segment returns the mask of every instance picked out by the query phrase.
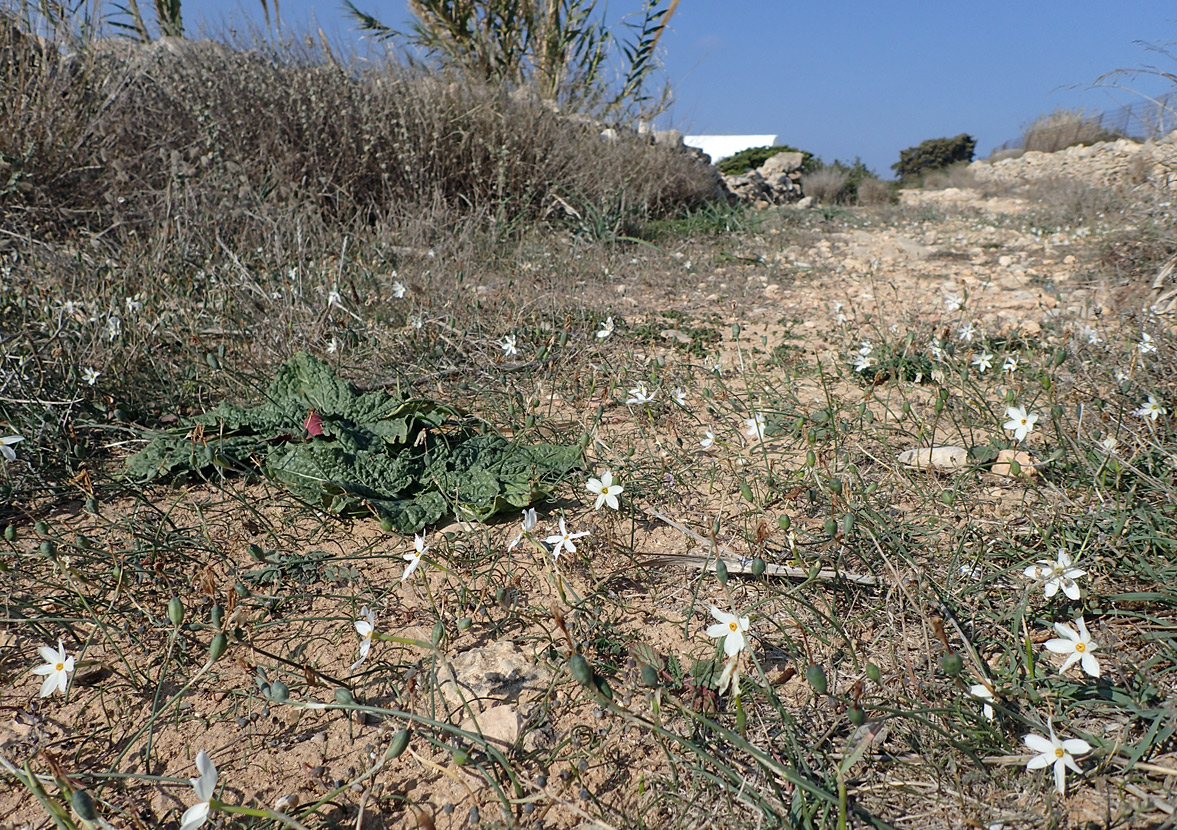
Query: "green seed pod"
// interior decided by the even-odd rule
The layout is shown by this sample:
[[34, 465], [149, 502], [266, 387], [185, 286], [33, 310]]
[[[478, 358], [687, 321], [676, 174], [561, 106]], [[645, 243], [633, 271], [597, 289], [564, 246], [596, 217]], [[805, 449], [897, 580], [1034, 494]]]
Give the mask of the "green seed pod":
[[944, 673], [952, 677], [958, 676], [961, 672], [963, 668], [963, 662], [961, 657], [957, 654], [949, 652], [942, 657], [940, 661], [941, 667]]
[[224, 610], [221, 605], [217, 604], [212, 606], [210, 610], [210, 623], [215, 628], [221, 628], [223, 624], [223, 616]]
[[945, 399], [942, 397], [937, 397], [934, 403], [934, 413], [937, 415], [941, 414], [944, 408], [945, 404]]
[[905, 402], [902, 406], [902, 412], [904, 416], [911, 416], [913, 410], [910, 402]]
[[741, 497], [748, 502], [752, 502], [754, 497], [750, 485], [746, 482], [741, 482], [740, 487], [739, 486]]
[[410, 732], [406, 729], [402, 728], [395, 733], [386, 751], [385, 756], [385, 760], [392, 760], [397, 758], [404, 753], [408, 746], [410, 738]]
[[657, 671], [652, 665], [646, 664], [641, 667], [641, 678], [643, 683], [649, 687], [654, 688], [659, 685], [659, 676]]
[[206, 354], [205, 360], [208, 367], [214, 370], [217, 370], [221, 368], [220, 360], [216, 354], [211, 352]]
[[826, 695], [828, 688], [828, 683], [826, 675], [822, 667], [815, 664], [810, 664], [806, 671], [806, 678], [813, 691], [818, 695]]
[[568, 341], [568, 333], [566, 330], [561, 332], [558, 338], [558, 344], [562, 347], [566, 346]]
[[827, 486], [830, 492], [837, 495], [841, 495], [843, 487], [841, 480], [837, 478], [832, 478], [828, 480]]
[[210, 660], [215, 663], [227, 650], [228, 640], [226, 636], [223, 632], [218, 632], [211, 640], [209, 648]]
[[391, 533], [395, 532], [395, 525], [390, 517], [385, 516], [381, 520], [380, 525], [383, 532], [387, 533]]
[[506, 588], [503, 586], [496, 587], [495, 598], [495, 603], [504, 609], [507, 605], [508, 596]]
[[853, 514], [847, 512], [842, 519], [841, 528], [844, 535], [849, 535], [853, 533], [855, 522]]
[[731, 327], [732, 338], [739, 338], [741, 331], [741, 326], [737, 323], [733, 323]]
[[75, 546], [81, 550], [91, 550], [91, 540], [84, 534], [78, 534], [75, 538]]
[[6, 525], [4, 532], [4, 539], [9, 542], [14, 542], [17, 537], [16, 527], [13, 525]]
[[251, 558], [259, 562], [264, 562], [266, 559], [265, 551], [259, 546], [251, 543], [247, 548], [247, 551]]
[[344, 687], [337, 687], [334, 692], [334, 698], [336, 702], [341, 705], [351, 705], [355, 703], [354, 698], [350, 690]]
[[1052, 380], [1048, 374], [1047, 376], [1044, 372], [1040, 380], [1041, 385], [1044, 390], [1048, 392], [1052, 389]]
[[867, 408], [865, 402], [860, 402], [858, 409], [858, 415], [860, 419], [864, 418], [867, 412]]
[[49, 532], [49, 528], [47, 523], [43, 521], [37, 521], [34, 526], [35, 533], [40, 536], [46, 536]]
[[40, 543], [40, 551], [41, 555], [47, 558], [51, 558], [55, 556], [57, 549], [56, 544], [48, 539]]
[[591, 441], [591, 435], [588, 433], [583, 433], [579, 440], [579, 445], [582, 449], [587, 447]]
[[721, 585], [726, 585], [729, 578], [728, 570], [725, 562], [720, 558], [716, 563], [716, 575], [717, 579]]
[[167, 614], [170, 621], [174, 626], [179, 627], [183, 622], [185, 615], [185, 609], [181, 600], [177, 597], [173, 597], [168, 601]]
[[946, 506], [952, 506], [955, 501], [955, 495], [953, 491], [949, 490], [945, 490], [940, 494], [939, 501]]
[[599, 692], [606, 701], [613, 701], [613, 694], [610, 686], [606, 679], [598, 677], [596, 685]]
[[532, 428], [535, 423], [535, 416], [530, 414], [525, 417], [524, 422], [525, 428]]
[[791, 519], [787, 514], [779, 516], [777, 522], [780, 529], [787, 532], [791, 526]]
[[1056, 350], [1052, 358], [1051, 366], [1056, 368], [1062, 365], [1066, 361], [1068, 356], [1066, 350], [1061, 348]]
[[826, 518], [823, 528], [827, 536], [833, 537], [837, 535], [838, 529], [836, 521], [832, 518]]
[[79, 789], [74, 790], [71, 796], [71, 804], [74, 811], [80, 819], [88, 823], [97, 823], [99, 819], [95, 803], [89, 793], [84, 789]]
[[717, 536], [719, 534], [721, 526], [720, 521], [717, 517], [713, 522], [711, 527], [711, 531], [713, 536]]
[[434, 648], [439, 647], [445, 636], [445, 625], [439, 620], [433, 626], [431, 634], [431, 643]]
[[466, 616], [458, 619], [456, 623], [457, 629], [460, 631], [466, 631], [472, 626], [472, 621], [470, 617]]
[[91, 497], [86, 500], [84, 508], [89, 514], [96, 515], [99, 511], [99, 504], [96, 498]]
[[806, 456], [806, 466], [810, 468], [814, 467], [816, 463], [816, 456], [813, 450], [808, 450]]
[[766, 571], [766, 564], [764, 559], [760, 557], [753, 558], [751, 569], [753, 575], [758, 577], [763, 575]]
[[571, 674], [575, 679], [583, 685], [587, 686], [591, 685], [593, 678], [593, 673], [586, 660], [579, 654], [572, 654], [568, 661]]
[[1010, 474], [1015, 477], [1020, 475], [1022, 471], [1021, 464], [1015, 459], [1011, 459], [1008, 465]]
[[882, 677], [880, 668], [872, 662], [868, 662], [865, 667], [865, 672], [868, 678], [877, 684], [881, 684], [881, 677]]
[[283, 703], [288, 700], [289, 690], [288, 685], [278, 679], [270, 685], [269, 698], [276, 702]]
[[452, 758], [455, 764], [459, 766], [463, 766], [469, 763], [469, 755], [466, 749], [459, 747], [454, 747], [451, 752]]
[[1052, 406], [1051, 413], [1054, 420], [1058, 421], [1062, 419], [1064, 414], [1064, 410], [1061, 405], [1055, 404], [1057, 405]]
[[234, 591], [239, 598], [249, 598], [252, 594], [251, 590], [242, 582], [238, 582], [234, 584]]
[[848, 710], [847, 714], [850, 721], [854, 726], [860, 726], [865, 723], [866, 717], [865, 711], [861, 708], [857, 706], [851, 706]]

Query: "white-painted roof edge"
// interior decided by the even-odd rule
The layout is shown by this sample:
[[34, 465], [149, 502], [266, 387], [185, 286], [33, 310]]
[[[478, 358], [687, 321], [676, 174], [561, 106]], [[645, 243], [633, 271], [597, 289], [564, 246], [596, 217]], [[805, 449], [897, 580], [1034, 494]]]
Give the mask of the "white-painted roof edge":
[[778, 143], [778, 136], [774, 135], [688, 135], [683, 138], [685, 145], [700, 149], [708, 155], [714, 163], [733, 155], [743, 150], [754, 147], [773, 146]]

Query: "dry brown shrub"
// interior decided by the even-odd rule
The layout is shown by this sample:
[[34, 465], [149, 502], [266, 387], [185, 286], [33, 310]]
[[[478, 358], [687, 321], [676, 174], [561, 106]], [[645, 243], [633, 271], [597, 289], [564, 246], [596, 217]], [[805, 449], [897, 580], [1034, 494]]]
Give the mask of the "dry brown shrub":
[[1103, 141], [1113, 140], [1124, 137], [1121, 133], [1103, 127], [1101, 115], [1088, 113], [1082, 109], [1076, 110], [1058, 109], [1050, 113], [1037, 117], [1023, 132], [1022, 143], [1024, 151], [1054, 152], [1076, 145], [1088, 145]]

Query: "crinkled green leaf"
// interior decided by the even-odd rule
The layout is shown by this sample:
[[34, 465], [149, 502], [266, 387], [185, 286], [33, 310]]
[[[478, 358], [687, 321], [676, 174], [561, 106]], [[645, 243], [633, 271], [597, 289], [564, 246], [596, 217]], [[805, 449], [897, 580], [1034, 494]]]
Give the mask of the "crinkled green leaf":
[[[502, 509], [523, 508], [543, 497], [582, 462], [576, 446], [519, 445], [485, 428], [449, 405], [425, 399], [402, 399], [384, 390], [359, 394], [327, 366], [308, 354], [298, 354], [278, 369], [263, 401], [251, 409], [224, 403], [171, 432], [160, 434], [127, 462], [127, 476], [143, 482], [176, 476], [205, 476], [257, 471], [283, 483], [302, 499], [332, 513], [342, 515], [380, 515], [402, 533], [414, 533], [451, 511], [483, 521]], [[320, 415], [322, 436], [309, 437], [303, 423], [312, 409]]]

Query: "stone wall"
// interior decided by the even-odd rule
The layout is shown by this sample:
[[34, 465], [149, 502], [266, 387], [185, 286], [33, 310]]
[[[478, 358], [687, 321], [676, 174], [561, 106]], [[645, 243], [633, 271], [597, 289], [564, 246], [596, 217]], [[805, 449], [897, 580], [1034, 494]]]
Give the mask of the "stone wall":
[[1148, 184], [1168, 188], [1177, 188], [1177, 130], [1160, 139], [1141, 143], [1124, 139], [1087, 145], [1078, 145], [1053, 153], [1030, 151], [1014, 157], [993, 161], [984, 160], [974, 162], [967, 167], [980, 183], [993, 182], [1012, 184], [1028, 183], [1043, 178], [1071, 177], [1096, 185], [1123, 185], [1134, 186]]

